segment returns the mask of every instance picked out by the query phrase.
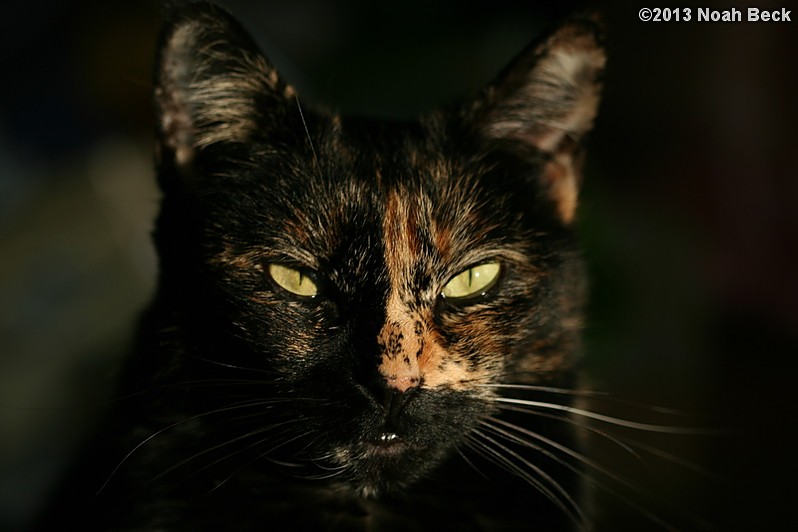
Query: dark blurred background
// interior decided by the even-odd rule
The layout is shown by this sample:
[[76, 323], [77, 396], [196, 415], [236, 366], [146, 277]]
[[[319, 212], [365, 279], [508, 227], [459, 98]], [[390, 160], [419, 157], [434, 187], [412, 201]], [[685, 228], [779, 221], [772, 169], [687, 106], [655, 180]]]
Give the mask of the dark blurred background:
[[[663, 476], [641, 481], [664, 491], [666, 498], [721, 530], [795, 530], [794, 503], [798, 498], [796, 442], [798, 345], [798, 121], [798, 9], [785, 23], [696, 23], [697, 7], [744, 10], [747, 6], [708, 1], [692, 5], [693, 22], [641, 23], [637, 10], [654, 4], [618, 2], [602, 6], [608, 30], [609, 59], [604, 103], [590, 146], [580, 223], [594, 279], [588, 332], [591, 385], [640, 403], [670, 406], [690, 415], [689, 423], [728, 429], [723, 436], [652, 437], [648, 440], [719, 475], [718, 480], [676, 465], [659, 466]], [[5, 3], [0, 16], [0, 359], [0, 531], [24, 528], [72, 449], [107, 397], [106, 377], [126, 348], [138, 312], [151, 296], [156, 265], [148, 239], [158, 200], [151, 165], [153, 119], [150, 108], [151, 70], [161, 2], [13, 1]], [[543, 29], [578, 6], [576, 2], [328, 2], [320, 0], [223, 1], [257, 36], [265, 52], [305, 98], [351, 112], [406, 116], [475, 92]], [[626, 510], [620, 509], [601, 529], [625, 529]], [[788, 5], [762, 0], [755, 7], [777, 9]], [[688, 519], [678, 528], [696, 528], [702, 521]]]

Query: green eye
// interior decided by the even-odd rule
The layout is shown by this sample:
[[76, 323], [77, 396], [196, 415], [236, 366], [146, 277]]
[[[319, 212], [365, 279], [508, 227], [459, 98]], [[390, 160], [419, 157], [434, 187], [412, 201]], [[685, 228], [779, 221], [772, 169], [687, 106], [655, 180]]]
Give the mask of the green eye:
[[443, 297], [449, 299], [461, 299], [483, 294], [488, 290], [493, 287], [498, 279], [501, 268], [499, 262], [490, 262], [471, 267], [452, 278], [444, 287], [442, 293]]
[[310, 297], [316, 296], [318, 292], [318, 288], [314, 282], [300, 270], [277, 264], [269, 264], [268, 271], [273, 280], [282, 288], [289, 292], [299, 296]]

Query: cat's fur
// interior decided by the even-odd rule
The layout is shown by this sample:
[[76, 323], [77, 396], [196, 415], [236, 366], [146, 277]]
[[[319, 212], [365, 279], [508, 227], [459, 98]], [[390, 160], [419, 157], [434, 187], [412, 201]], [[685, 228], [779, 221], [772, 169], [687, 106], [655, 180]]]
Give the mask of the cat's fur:
[[[577, 443], [563, 411], [515, 412], [497, 398], [521, 397], [568, 406], [570, 396], [546, 390], [576, 388], [585, 276], [573, 230], [580, 175], [581, 140], [591, 127], [597, 109], [604, 58], [599, 27], [591, 17], [571, 19], [523, 52], [499, 78], [472, 101], [404, 123], [343, 117], [303, 104], [230, 15], [209, 4], [187, 4], [172, 11], [161, 35], [156, 71], [157, 171], [164, 195], [155, 237], [161, 268], [157, 298], [145, 316], [138, 346], [124, 373], [123, 398], [98, 443], [95, 466], [82, 469], [98, 495], [69, 505], [84, 527], [131, 530], [434, 529], [564, 529], [585, 523], [576, 475], [557, 460], [564, 453], [547, 440], [572, 449]], [[447, 282], [462, 271], [487, 261], [501, 264], [499, 282], [483, 295], [450, 301], [439, 295]], [[320, 288], [315, 298], [295, 297], [269, 277], [270, 263], [303, 270]], [[495, 385], [528, 384], [523, 390]]]

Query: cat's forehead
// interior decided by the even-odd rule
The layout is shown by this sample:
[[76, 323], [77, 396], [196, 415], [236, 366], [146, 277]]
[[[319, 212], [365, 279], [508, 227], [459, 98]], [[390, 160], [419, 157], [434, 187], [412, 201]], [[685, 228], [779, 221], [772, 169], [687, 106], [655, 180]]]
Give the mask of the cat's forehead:
[[310, 174], [310, 179], [325, 182], [335, 190], [336, 202], [342, 216], [358, 215], [365, 207], [379, 223], [378, 227], [395, 226], [405, 235], [415, 240], [432, 239], [443, 253], [452, 251], [453, 237], [471, 235], [477, 240], [498, 222], [492, 218], [502, 218], [489, 207], [492, 202], [500, 202], [502, 192], [488, 183], [479, 165], [472, 164], [452, 146], [450, 140], [437, 129], [413, 125], [390, 125], [350, 133], [342, 128], [329, 142], [333, 152], [320, 150], [334, 161], [325, 175], [324, 163], [319, 161], [320, 172]]
[[[350, 120], [343, 119], [326, 138], [320, 140], [324, 145], [315, 157], [327, 158], [332, 163], [328, 175], [318, 173], [310, 178], [332, 179], [334, 186], [367, 190], [374, 206], [384, 213], [401, 207], [414, 212], [425, 212], [430, 218], [445, 205], [472, 204], [485, 200], [481, 196], [488, 192], [488, 188], [483, 185], [478, 165], [474, 165], [462, 151], [458, 150], [438, 120], [431, 121], [405, 122]], [[325, 159], [319, 159], [316, 165], [324, 167]]]
[[257, 146], [250, 161], [231, 161], [238, 168], [245, 168], [245, 184], [216, 211], [216, 224], [237, 212], [236, 225], [224, 230], [229, 234], [248, 235], [244, 248], [277, 259], [299, 262], [314, 270], [342, 272], [342, 276], [363, 277], [391, 269], [408, 275], [452, 275], [471, 264], [501, 256], [520, 256], [528, 244], [529, 228], [519, 223], [531, 202], [523, 199], [528, 193], [498, 181], [488, 165], [480, 164], [450, 138], [439, 122], [399, 123], [336, 119], [310, 123], [302, 144], [275, 148], [274, 144]]
[[365, 207], [355, 202], [339, 204], [338, 219], [316, 217], [309, 223], [286, 226], [290, 243], [312, 254], [310, 265], [341, 278], [349, 278], [354, 286], [362, 280], [388, 273], [395, 278], [403, 278], [409, 290], [412, 284], [429, 287], [430, 279], [442, 280], [475, 263], [502, 258], [524, 261], [525, 244], [519, 239], [509, 238], [511, 229], [485, 216], [473, 198], [458, 198], [452, 193], [444, 203], [442, 195], [416, 188], [397, 186], [386, 191], [386, 195], [378, 197], [378, 201]]

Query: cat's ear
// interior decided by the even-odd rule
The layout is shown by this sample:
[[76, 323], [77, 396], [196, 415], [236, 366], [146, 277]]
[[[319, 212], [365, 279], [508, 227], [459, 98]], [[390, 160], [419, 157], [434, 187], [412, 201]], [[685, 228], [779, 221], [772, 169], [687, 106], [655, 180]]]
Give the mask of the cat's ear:
[[596, 16], [570, 19], [549, 35], [520, 54], [476, 102], [472, 110], [479, 136], [490, 143], [498, 141], [505, 148], [545, 161], [540, 180], [545, 194], [555, 203], [556, 211], [563, 222], [569, 224], [574, 218], [580, 181], [580, 141], [592, 127], [600, 99], [601, 78], [605, 62], [601, 26]]
[[219, 7], [205, 3], [188, 3], [175, 8], [168, 18], [160, 37], [155, 76], [155, 103], [157, 118], [158, 156], [162, 164], [173, 165], [179, 170], [190, 164], [198, 151], [219, 143], [242, 143], [263, 132], [263, 121], [277, 122], [286, 102], [294, 96], [294, 90], [282, 81], [274, 68], [264, 57], [246, 31], [227, 13]]

